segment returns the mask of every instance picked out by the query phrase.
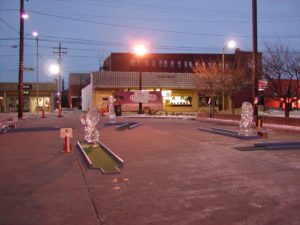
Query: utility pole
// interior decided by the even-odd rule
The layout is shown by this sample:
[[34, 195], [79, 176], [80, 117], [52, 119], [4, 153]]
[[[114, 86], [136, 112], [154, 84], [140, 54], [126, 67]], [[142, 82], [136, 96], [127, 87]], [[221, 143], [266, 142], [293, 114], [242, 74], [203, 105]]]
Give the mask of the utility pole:
[[67, 54], [67, 48], [63, 48], [62, 49], [61, 44], [59, 41], [59, 46], [58, 48], [56, 47], [53, 48], [53, 53], [58, 55], [58, 58], [59, 70], [57, 82], [58, 82], [58, 117], [62, 117], [61, 99], [61, 56]]
[[258, 93], [257, 82], [258, 84], [257, 77], [257, 0], [252, 0], [252, 39], [253, 43], [252, 60], [252, 82], [253, 84], [252, 97], [254, 109], [254, 116], [256, 123], [256, 127], [258, 124], [258, 109], [255, 103], [256, 96], [257, 97], [258, 97]]
[[19, 75], [18, 94], [18, 118], [23, 118], [24, 104], [23, 86], [23, 82], [24, 58], [24, 17], [23, 19], [24, 11], [24, 0], [20, 0], [20, 26], [19, 45]]

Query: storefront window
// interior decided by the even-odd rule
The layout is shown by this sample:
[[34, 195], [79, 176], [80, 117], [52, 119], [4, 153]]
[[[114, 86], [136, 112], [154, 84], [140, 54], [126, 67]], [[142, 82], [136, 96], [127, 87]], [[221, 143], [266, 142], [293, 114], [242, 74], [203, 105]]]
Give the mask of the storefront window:
[[17, 110], [18, 102], [17, 98], [13, 97], [8, 97], [7, 100], [7, 105], [9, 112], [16, 112]]
[[43, 107], [43, 98], [39, 97], [38, 100], [38, 107]]
[[172, 96], [172, 94], [171, 90], [163, 90], [162, 93], [163, 99], [163, 103], [169, 106], [191, 106], [192, 104], [192, 97], [190, 96], [181, 96], [174, 94]]
[[50, 105], [50, 98], [48, 97], [44, 97], [44, 107], [49, 107]]

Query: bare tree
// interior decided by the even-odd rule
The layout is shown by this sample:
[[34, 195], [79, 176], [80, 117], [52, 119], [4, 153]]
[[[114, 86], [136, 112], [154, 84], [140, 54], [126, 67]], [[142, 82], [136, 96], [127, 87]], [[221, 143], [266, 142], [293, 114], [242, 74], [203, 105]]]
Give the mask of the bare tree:
[[222, 67], [219, 66], [222, 64], [215, 62], [217, 63], [209, 63], [209, 64], [204, 61], [200, 61], [202, 62], [197, 62], [193, 69], [195, 73], [199, 74], [199, 78], [198, 89], [204, 93], [210, 98], [210, 117], [212, 117], [212, 115], [215, 109], [215, 100], [218, 95], [222, 92], [222, 84], [221, 86], [222, 75], [221, 73]]
[[267, 46], [267, 50], [263, 57], [263, 73], [264, 77], [268, 80], [269, 84], [268, 86], [269, 88], [265, 95], [271, 97], [275, 100], [280, 102], [280, 106], [285, 106], [285, 117], [289, 117], [293, 102], [299, 101], [300, 97], [300, 58], [299, 53], [293, 52], [289, 48], [284, 46], [280, 44], [276, 44], [278, 45]]
[[213, 63], [208, 64], [202, 61], [203, 62], [198, 62], [194, 68], [194, 72], [199, 74], [199, 83], [198, 88], [203, 92], [210, 98], [214, 99], [218, 96], [227, 95], [231, 100], [231, 106], [232, 114], [234, 114], [234, 98], [241, 90], [245, 85], [249, 85], [249, 78], [246, 73], [249, 72], [245, 66], [241, 66], [240, 62], [234, 61], [236, 63], [224, 66], [220, 61]]
[[246, 67], [237, 65], [231, 65], [233, 66], [224, 69], [224, 81], [223, 83], [226, 95], [230, 97], [231, 102], [231, 106], [232, 114], [235, 114], [235, 110], [234, 112], [235, 107], [234, 102], [234, 98], [240, 93], [242, 89], [250, 85], [251, 87], [251, 84], [249, 84], [249, 77], [247, 76], [248, 72]]

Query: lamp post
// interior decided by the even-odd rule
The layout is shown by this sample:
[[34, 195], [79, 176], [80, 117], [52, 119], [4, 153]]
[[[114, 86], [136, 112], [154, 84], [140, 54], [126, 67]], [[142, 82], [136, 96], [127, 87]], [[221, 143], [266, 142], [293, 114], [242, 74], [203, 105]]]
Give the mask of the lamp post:
[[[145, 55], [147, 54], [147, 50], [145, 46], [142, 44], [140, 44], [135, 47], [135, 52], [137, 56], [141, 58]], [[142, 89], [142, 63], [140, 59], [139, 61], [139, 90], [141, 93]], [[138, 114], [143, 114], [142, 103], [143, 102], [139, 102], [139, 105]]]
[[[222, 67], [223, 77], [225, 74], [225, 49], [233, 49], [237, 46], [236, 45], [235, 41], [232, 40], [228, 42], [222, 49]], [[222, 110], [223, 112], [225, 108], [224, 107], [224, 103], [225, 99], [224, 95], [224, 91], [223, 90], [222, 99]]]
[[61, 113], [60, 109], [61, 111], [60, 98], [60, 88], [59, 81], [58, 77], [60, 72], [60, 67], [56, 64], [52, 64], [51, 66], [50, 64], [49, 70], [52, 75], [57, 76], [57, 90], [58, 106], [58, 117], [61, 117]]
[[38, 105], [39, 100], [38, 102], [39, 96], [39, 41], [38, 34], [37, 32], [33, 32], [32, 35], [35, 37], [36, 41], [36, 111], [38, 114], [39, 103]]

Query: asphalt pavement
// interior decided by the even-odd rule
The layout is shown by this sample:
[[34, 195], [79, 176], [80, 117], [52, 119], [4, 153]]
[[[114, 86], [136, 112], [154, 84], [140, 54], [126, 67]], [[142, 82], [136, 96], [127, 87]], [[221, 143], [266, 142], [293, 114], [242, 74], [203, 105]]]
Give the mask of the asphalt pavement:
[[[300, 132], [268, 129], [268, 137], [254, 140], [245, 140], [201, 131], [197, 128], [216, 128], [237, 131], [237, 124], [224, 124], [219, 121], [190, 119], [117, 118], [117, 122], [143, 122], [140, 126], [129, 130], [117, 131], [114, 126], [104, 126], [108, 121], [107, 116], [101, 117], [97, 127], [100, 131], [100, 140], [126, 162], [120, 174], [104, 175], [98, 170], [88, 168], [76, 146], [76, 142], [83, 139], [84, 131], [77, 112], [65, 114], [61, 119], [54, 114], [48, 114], [46, 118], [41, 118], [37, 115], [27, 115], [17, 122], [17, 128], [37, 128], [0, 134], [0, 225], [208, 225], [298, 225], [300, 220], [300, 149], [268, 151], [264, 150], [250, 151], [238, 151], [235, 147], [250, 146], [258, 142], [300, 141]], [[40, 129], [41, 127], [56, 128], [73, 128], [73, 137], [71, 141], [73, 149], [72, 153], [63, 153], [63, 141], [58, 129]]]

